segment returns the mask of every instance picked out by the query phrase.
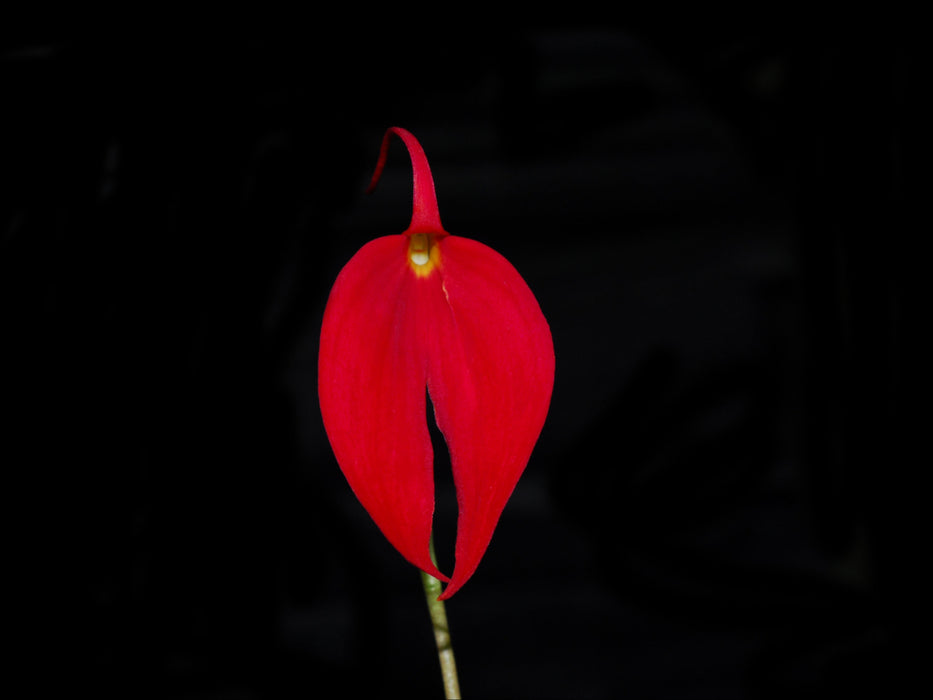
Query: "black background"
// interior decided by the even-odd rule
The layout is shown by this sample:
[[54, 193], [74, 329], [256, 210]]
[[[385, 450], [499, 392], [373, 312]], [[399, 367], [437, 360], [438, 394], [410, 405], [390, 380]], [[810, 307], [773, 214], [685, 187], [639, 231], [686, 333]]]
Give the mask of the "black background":
[[[909, 334], [920, 324], [910, 242], [919, 80], [910, 45], [897, 33], [875, 26], [835, 32], [636, 24], [595, 28], [462, 28], [429, 36], [305, 27], [300, 32], [186, 33], [7, 40], [2, 57], [4, 195], [0, 236], [4, 419], [2, 456], [10, 521], [5, 569], [14, 645], [30, 660], [30, 682], [128, 698], [305, 698], [325, 695], [439, 697], [441, 687], [417, 573], [383, 539], [351, 494], [329, 450], [315, 400], [317, 335], [328, 290], [341, 266], [368, 239], [404, 230], [410, 214], [410, 165], [397, 142], [377, 193], [363, 196], [385, 127], [405, 126], [420, 139], [432, 164], [445, 228], [484, 242], [506, 255], [530, 283], [552, 327], [558, 364], [553, 404], [541, 439], [476, 576], [447, 604], [465, 695], [474, 698], [826, 698], [859, 689], [890, 692], [912, 665], [901, 627], [914, 616], [907, 502], [922, 460], [908, 404], [918, 380]], [[439, 463], [437, 531], [441, 561], [449, 563], [456, 514], [446, 465]]]

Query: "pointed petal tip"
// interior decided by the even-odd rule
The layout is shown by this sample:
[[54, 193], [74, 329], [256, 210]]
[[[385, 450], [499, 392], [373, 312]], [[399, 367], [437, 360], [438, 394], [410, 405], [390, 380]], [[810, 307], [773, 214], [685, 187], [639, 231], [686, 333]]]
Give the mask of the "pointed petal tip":
[[436, 567], [432, 565], [429, 566], [417, 565], [423, 572], [446, 584], [450, 583], [450, 578], [442, 572]]
[[413, 173], [412, 202], [412, 217], [407, 233], [437, 233], [446, 235], [440, 220], [433, 177], [427, 158], [420, 143], [414, 135], [404, 128], [394, 126], [388, 128], [384, 133], [376, 166], [366, 193], [371, 195], [379, 181], [387, 160], [389, 145], [393, 135], [399, 138], [404, 144], [409, 154]]
[[437, 599], [439, 601], [445, 601], [451, 598], [458, 588], [452, 588], [449, 584], [442, 593]]
[[450, 578], [438, 570], [436, 568], [433, 572], [429, 571], [425, 573], [427, 573], [435, 578], [445, 585], [449, 585]]
[[472, 576], [472, 573], [466, 577], [458, 576], [456, 571], [454, 571], [453, 577], [444, 581], [448, 584], [437, 600], [444, 601], [449, 599], [463, 587]]

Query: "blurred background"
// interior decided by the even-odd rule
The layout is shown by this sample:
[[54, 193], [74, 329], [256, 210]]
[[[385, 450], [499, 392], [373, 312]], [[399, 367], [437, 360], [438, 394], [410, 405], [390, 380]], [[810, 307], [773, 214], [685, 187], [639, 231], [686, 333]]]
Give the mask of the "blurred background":
[[[500, 250], [527, 279], [551, 325], [558, 363], [553, 403], [542, 437], [475, 577], [447, 604], [464, 694], [471, 698], [823, 698], [857, 690], [891, 691], [912, 666], [902, 629], [914, 619], [914, 559], [905, 555], [920, 440], [909, 405], [919, 364], [911, 354], [918, 279], [908, 272], [918, 82], [912, 47], [877, 25], [855, 33], [639, 22], [595, 27], [465, 27], [421, 36], [323, 26], [222, 35], [168, 31], [160, 36], [7, 37], [2, 48], [3, 186], [0, 240], [5, 469], [10, 518], [6, 566], [14, 644], [33, 664], [31, 682], [126, 698], [237, 699], [375, 696], [387, 690], [425, 699], [442, 695], [435, 651], [417, 572], [390, 547], [353, 497], [329, 449], [315, 398], [318, 331], [329, 288], [343, 264], [369, 239], [403, 231], [410, 218], [411, 165], [397, 141], [377, 192], [364, 196], [385, 127], [401, 125], [418, 136], [432, 164], [444, 227]], [[457, 517], [448, 466], [439, 460], [437, 529], [440, 560], [449, 562]]]

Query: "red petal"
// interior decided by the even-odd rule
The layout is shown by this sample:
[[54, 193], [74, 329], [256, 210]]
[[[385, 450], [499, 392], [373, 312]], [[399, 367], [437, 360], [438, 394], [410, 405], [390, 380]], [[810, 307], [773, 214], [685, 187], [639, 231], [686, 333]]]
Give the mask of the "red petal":
[[319, 397], [324, 425], [339, 465], [355, 494], [392, 545], [414, 565], [444, 581], [449, 580], [431, 562], [429, 548], [434, 506], [433, 454], [426, 422], [426, 359], [419, 345], [419, 296], [414, 287], [421, 282], [412, 273], [407, 261], [409, 240], [404, 234], [379, 238], [368, 243], [347, 263], [333, 286], [324, 315], [319, 356]]
[[472, 576], [486, 550], [505, 505], [524, 470], [542, 428], [547, 413], [553, 387], [555, 360], [549, 327], [532, 292], [513, 266], [500, 254], [479, 242], [453, 235], [436, 240], [440, 250], [440, 286], [440, 294], [429, 294], [431, 331], [425, 335], [428, 362], [427, 381], [437, 420], [450, 450], [459, 507], [455, 571], [441, 598], [449, 598]]

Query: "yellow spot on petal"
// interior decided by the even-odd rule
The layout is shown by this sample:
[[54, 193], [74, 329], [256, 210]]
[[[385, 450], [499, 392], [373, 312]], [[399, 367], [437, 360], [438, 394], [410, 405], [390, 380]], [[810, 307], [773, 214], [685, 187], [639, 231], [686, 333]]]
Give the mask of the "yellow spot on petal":
[[440, 259], [440, 252], [433, 235], [429, 234], [412, 234], [409, 238], [409, 259], [411, 267], [418, 277], [426, 277], [434, 270]]

